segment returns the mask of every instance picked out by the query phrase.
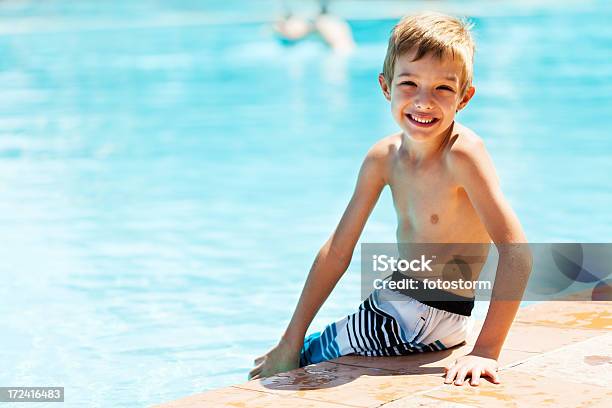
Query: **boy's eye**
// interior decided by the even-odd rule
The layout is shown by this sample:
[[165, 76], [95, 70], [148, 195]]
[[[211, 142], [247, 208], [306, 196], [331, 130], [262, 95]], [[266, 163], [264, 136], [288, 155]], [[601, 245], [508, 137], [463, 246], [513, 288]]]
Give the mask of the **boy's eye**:
[[412, 86], [416, 86], [416, 84], [412, 81], [406, 81], [402, 82], [398, 85], [405, 85]]
[[450, 88], [452, 87], [446, 86], [440, 86], [436, 89], [446, 90], [447, 91], [454, 92], [454, 89]]

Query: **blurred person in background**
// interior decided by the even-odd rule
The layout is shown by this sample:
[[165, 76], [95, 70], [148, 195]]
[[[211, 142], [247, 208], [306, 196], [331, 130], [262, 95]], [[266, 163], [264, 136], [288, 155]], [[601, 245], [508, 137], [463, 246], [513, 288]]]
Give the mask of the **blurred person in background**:
[[296, 43], [315, 32], [322, 38], [329, 47], [338, 52], [345, 53], [352, 51], [355, 47], [355, 43], [353, 38], [351, 29], [347, 22], [341, 18], [329, 13], [329, 0], [319, 0], [319, 13], [313, 21], [294, 15], [290, 9], [286, 1], [283, 1], [284, 13], [283, 18], [274, 24], [274, 30], [284, 45], [291, 45]]

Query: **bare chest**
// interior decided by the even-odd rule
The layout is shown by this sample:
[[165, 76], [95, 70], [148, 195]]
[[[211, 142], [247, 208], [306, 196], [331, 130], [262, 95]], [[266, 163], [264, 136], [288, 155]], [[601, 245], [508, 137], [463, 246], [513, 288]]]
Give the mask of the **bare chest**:
[[439, 169], [433, 169], [429, 172], [414, 172], [410, 174], [400, 168], [395, 171], [390, 183], [395, 208], [399, 218], [409, 218], [413, 222], [428, 220], [432, 225], [440, 222], [442, 216], [456, 206], [458, 187], [446, 173]]
[[452, 176], [442, 165], [433, 165], [421, 168], [408, 168], [400, 165], [394, 169], [389, 183], [398, 220], [397, 238], [402, 241], [443, 242], [450, 240], [465, 241], [464, 235], [474, 228], [479, 221], [465, 191], [457, 185]]

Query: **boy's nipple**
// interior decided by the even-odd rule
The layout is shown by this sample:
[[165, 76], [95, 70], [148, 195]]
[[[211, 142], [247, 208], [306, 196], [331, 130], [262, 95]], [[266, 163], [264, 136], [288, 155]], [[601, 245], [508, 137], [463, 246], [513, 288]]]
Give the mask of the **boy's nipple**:
[[432, 214], [430, 218], [430, 222], [433, 224], [437, 224], [439, 220], [439, 218], [437, 214]]

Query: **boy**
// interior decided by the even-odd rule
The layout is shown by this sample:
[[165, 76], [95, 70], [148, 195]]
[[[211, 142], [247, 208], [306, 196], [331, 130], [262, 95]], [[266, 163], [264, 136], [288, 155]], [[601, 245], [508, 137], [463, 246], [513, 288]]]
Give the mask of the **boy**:
[[250, 378], [255, 379], [347, 354], [372, 355], [400, 355], [418, 351], [445, 349], [463, 343], [469, 331], [473, 299], [461, 302], [429, 302], [408, 297], [400, 305], [382, 300], [377, 290], [364, 301], [357, 312], [304, 339], [309, 324], [348, 266], [360, 234], [383, 188], [389, 184], [398, 218], [397, 243], [495, 243], [499, 250], [499, 259], [491, 303], [481, 332], [471, 353], [458, 359], [446, 372], [445, 383], [463, 384], [469, 375], [472, 385], [478, 385], [481, 376], [487, 376], [498, 384], [497, 358], [517, 310], [531, 266], [531, 256], [525, 245], [511, 245], [527, 242], [520, 223], [501, 192], [493, 164], [481, 140], [474, 132], [455, 122], [455, 114], [467, 105], [476, 90], [471, 84], [474, 46], [467, 24], [443, 14], [425, 13], [403, 18], [393, 29], [379, 82], [385, 98], [390, 102], [391, 113], [402, 131], [379, 140], [368, 152], [361, 167], [354, 193], [336, 229], [320, 250], [312, 266], [293, 316], [278, 345], [256, 360]]

